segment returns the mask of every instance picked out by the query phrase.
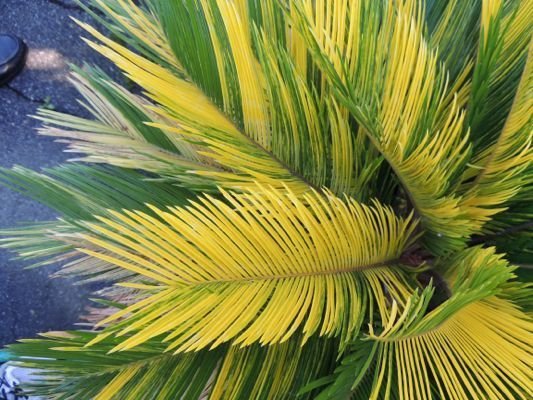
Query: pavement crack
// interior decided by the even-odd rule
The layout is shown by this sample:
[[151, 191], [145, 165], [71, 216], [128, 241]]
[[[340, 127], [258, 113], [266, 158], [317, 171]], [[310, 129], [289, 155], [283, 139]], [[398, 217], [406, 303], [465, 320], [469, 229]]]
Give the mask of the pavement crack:
[[18, 96], [24, 99], [24, 100], [38, 104], [44, 105], [47, 102], [43, 99], [36, 99], [29, 96], [20, 90], [8, 84], [9, 85], [5, 85], [5, 87], [13, 92]]
[[47, 98], [43, 99], [39, 98], [34, 98], [29, 96], [19, 89], [18, 89], [8, 84], [3, 86], [14, 93], [21, 98], [27, 101], [32, 103], [37, 104], [42, 107], [52, 109], [55, 111], [63, 113], [68, 113], [68, 111], [64, 109], [60, 109], [56, 106], [50, 104], [50, 100]]

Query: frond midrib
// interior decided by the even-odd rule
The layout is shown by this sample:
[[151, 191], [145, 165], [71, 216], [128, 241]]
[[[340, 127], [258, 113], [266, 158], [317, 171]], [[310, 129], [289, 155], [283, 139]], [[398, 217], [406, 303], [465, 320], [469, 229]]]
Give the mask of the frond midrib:
[[498, 232], [491, 233], [484, 235], [479, 235], [473, 236], [469, 243], [471, 245], [475, 245], [482, 244], [492, 239], [496, 239], [503, 236], [523, 232], [521, 231], [526, 231], [533, 228], [533, 221], [529, 221], [516, 225], [510, 226]]
[[229, 283], [245, 283], [257, 281], [271, 281], [298, 278], [302, 278], [339, 275], [365, 271], [367, 270], [374, 269], [384, 268], [401, 262], [401, 257], [390, 258], [390, 259], [358, 266], [342, 268], [328, 271], [319, 271], [303, 273], [299, 273], [280, 275], [273, 275], [241, 278], [222, 280], [215, 280], [192, 282], [185, 283], [188, 286], [196, 286]]

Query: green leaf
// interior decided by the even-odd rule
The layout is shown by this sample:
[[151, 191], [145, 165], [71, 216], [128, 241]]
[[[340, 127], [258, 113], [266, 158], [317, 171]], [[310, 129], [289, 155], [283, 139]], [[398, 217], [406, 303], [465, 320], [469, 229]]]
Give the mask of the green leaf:
[[255, 345], [241, 349], [223, 347], [216, 350], [195, 352], [176, 356], [164, 352], [164, 344], [156, 337], [133, 351], [108, 354], [109, 350], [117, 343], [116, 339], [108, 338], [90, 347], [85, 347], [98, 333], [83, 331], [50, 332], [37, 339], [23, 339], [21, 343], [9, 346], [11, 363], [36, 370], [35, 381], [25, 384], [24, 388], [27, 394], [63, 400], [85, 398], [103, 399], [186, 398], [196, 399], [207, 393], [212, 399], [237, 399], [250, 395], [255, 399], [284, 399], [293, 398], [298, 387], [320, 376], [330, 373], [334, 362], [335, 342], [313, 338], [303, 347], [298, 345], [296, 339], [280, 345], [263, 347]]
[[106, 214], [107, 210], [132, 209], [137, 209], [150, 212], [145, 203], [149, 202], [160, 207], [171, 205], [183, 204], [192, 194], [186, 190], [170, 184], [150, 180], [150, 176], [134, 171], [114, 167], [96, 166], [90, 166], [79, 164], [69, 164], [43, 170], [43, 174], [21, 167], [15, 167], [11, 169], [0, 169], [0, 178], [3, 183], [20, 192], [33, 198], [54, 209], [66, 217], [73, 220], [92, 220], [96, 214], [100, 215]]
[[128, 399], [151, 398], [158, 395], [162, 398], [181, 398], [187, 394], [198, 399], [224, 355], [223, 349], [210, 352], [192, 353], [185, 355], [175, 356], [163, 353], [164, 347], [158, 340], [152, 340], [134, 351], [124, 352], [117, 355], [107, 355], [108, 352], [117, 342], [110, 338], [102, 342], [98, 346], [84, 347], [96, 334], [95, 332], [75, 331], [73, 332], [51, 332], [43, 335], [42, 339], [25, 339], [19, 344], [9, 346], [13, 361], [18, 365], [37, 370], [36, 381], [29, 383], [25, 389], [28, 394], [63, 400], [72, 399]]

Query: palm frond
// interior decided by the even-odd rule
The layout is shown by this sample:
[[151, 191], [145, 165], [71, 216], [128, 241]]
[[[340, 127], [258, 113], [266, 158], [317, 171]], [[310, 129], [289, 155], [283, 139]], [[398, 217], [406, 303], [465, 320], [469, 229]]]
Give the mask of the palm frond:
[[[358, 330], [368, 305], [367, 296], [380, 304], [382, 311], [387, 300], [384, 288], [401, 302], [410, 289], [402, 275], [399, 258], [411, 241], [414, 228], [411, 217], [404, 219], [397, 218], [392, 211], [377, 204], [373, 207], [362, 206], [352, 200], [345, 202], [329, 194], [325, 199], [316, 193], [307, 195], [301, 200], [292, 194], [259, 187], [251, 194], [223, 194], [230, 206], [219, 200], [208, 197], [185, 208], [170, 208], [167, 212], [153, 208], [158, 220], [142, 212], [113, 213], [114, 218], [98, 218], [103, 223], [87, 225], [99, 236], [85, 235], [85, 240], [114, 256], [86, 249], [80, 251], [155, 281], [155, 285], [147, 287], [149, 297], [105, 320], [102, 325], [127, 317], [108, 329], [102, 336], [138, 331], [115, 349], [125, 350], [165, 332], [169, 348], [180, 351], [214, 347], [229, 341], [246, 346], [255, 342], [268, 344], [284, 342], [296, 332], [303, 331], [304, 341], [317, 332], [324, 336], [338, 335], [344, 340]], [[353, 243], [367, 243], [369, 247], [357, 245]]]
[[471, 218], [477, 222], [476, 230], [479, 231], [488, 220], [495, 214], [504, 210], [510, 199], [526, 187], [533, 185], [533, 176], [528, 169], [533, 162], [532, 130], [533, 98], [531, 94], [533, 79], [533, 46], [530, 46], [528, 59], [518, 86], [512, 106], [504, 126], [497, 140], [477, 157], [475, 169], [474, 167], [471, 172], [475, 177], [462, 202], [464, 208], [467, 208]]
[[39, 265], [61, 263], [57, 276], [76, 276], [79, 283], [98, 282], [95, 303], [81, 325], [95, 330], [51, 334], [10, 347], [17, 363], [38, 370], [30, 392], [53, 399], [141, 399], [145, 398], [280, 399], [500, 399], [533, 397], [531, 341], [533, 298], [528, 276], [531, 271], [533, 202], [531, 60], [531, 0], [175, 0], [78, 0], [103, 29], [78, 22], [92, 38], [86, 43], [119, 67], [132, 84], [129, 90], [95, 67], [74, 68], [71, 82], [81, 94], [89, 119], [41, 109], [36, 118], [45, 124], [39, 132], [66, 144], [78, 163], [35, 172], [20, 167], [0, 170], [0, 182], [55, 209], [59, 219], [1, 231], [0, 245]]
[[[435, 252], [464, 246], [464, 239], [468, 231], [468, 222], [458, 204], [459, 200], [450, 190], [456, 176], [463, 168], [468, 155], [468, 138], [463, 131], [464, 113], [461, 109], [457, 95], [448, 92], [446, 70], [441, 69], [437, 61], [437, 53], [428, 46], [422, 34], [423, 26], [421, 10], [415, 6], [415, 2], [389, 3], [383, 6], [378, 2], [358, 6], [348, 19], [349, 26], [345, 35], [327, 36], [318, 26], [316, 30], [311, 22], [314, 18], [312, 7], [300, 9], [297, 22], [322, 69], [334, 88], [340, 102], [347, 107], [356, 120], [364, 129], [371, 141], [390, 165], [405, 189], [413, 206], [421, 217], [422, 225], [427, 229], [426, 244]], [[347, 47], [343, 44], [359, 32], [363, 41]], [[333, 3], [345, 4], [344, 0], [331, 3], [332, 9], [339, 9]], [[373, 51], [373, 57], [365, 56]]]
[[322, 399], [336, 399], [343, 393], [351, 394], [356, 398], [380, 399], [385, 398], [412, 399], [528, 399], [531, 395], [531, 373], [530, 334], [532, 327], [527, 315], [510, 302], [494, 297], [469, 305], [433, 330], [417, 335], [400, 335], [390, 339], [385, 336], [374, 337], [372, 342], [355, 343], [356, 348], [352, 357], [346, 360], [345, 368], [339, 368], [337, 380], [317, 398]]
[[44, 122], [44, 126], [38, 130], [40, 134], [57, 138], [59, 142], [68, 144], [67, 152], [85, 154], [69, 160], [96, 163], [106, 163], [124, 168], [145, 170], [179, 186], [185, 186], [197, 190], [215, 190], [217, 182], [210, 179], [203, 179], [197, 175], [190, 177], [195, 171], [204, 171], [223, 172], [213, 165], [206, 165], [205, 161], [192, 144], [176, 133], [146, 125], [149, 121], [162, 123], [166, 120], [149, 110], [151, 104], [143, 98], [132, 94], [122, 87], [107, 79], [100, 70], [86, 68], [87, 72], [79, 70], [73, 74], [71, 81], [85, 98], [83, 104], [97, 120], [90, 120], [44, 109], [39, 110], [36, 118]]
[[[237, 127], [198, 87], [187, 80], [180, 78], [164, 68], [136, 54], [101, 34], [86, 24], [78, 23], [105, 45], [87, 41], [89, 45], [107, 57], [125, 71], [128, 77], [141, 85], [153, 100], [165, 108], [153, 108], [154, 111], [160, 113], [173, 123], [153, 123], [149, 125], [174, 132], [205, 148], [200, 154], [228, 171], [194, 171], [195, 176], [201, 176], [216, 180], [222, 186], [239, 190], [252, 186], [254, 181], [279, 187], [289, 185], [297, 194], [309, 190], [309, 184], [303, 181], [298, 175], [277, 159], [269, 150], [240, 131]], [[176, 97], [174, 93], [181, 93]]]
[[[186, 1], [182, 2], [155, 2], [154, 7], [173, 52], [184, 69], [178, 76], [170, 74], [171, 70], [150, 63], [84, 25], [86, 29], [106, 46], [91, 44], [123, 68], [124, 72], [147, 90], [154, 101], [165, 108], [157, 110], [167, 122], [156, 122], [151, 125], [173, 131], [206, 148], [202, 153], [205, 162], [212, 162], [227, 171], [195, 171], [195, 176], [209, 176], [225, 187], [239, 190], [247, 186], [245, 177], [240, 180], [228, 173], [227, 168], [273, 186], [282, 180], [296, 186], [292, 188], [295, 192], [305, 191], [308, 186], [320, 187], [325, 184], [339, 194], [346, 193], [366, 200], [364, 191], [373, 186], [379, 187], [373, 173], [380, 165], [382, 158], [368, 143], [363, 132], [353, 135], [345, 120], [348, 113], [340, 105], [320, 100], [320, 90], [314, 87], [311, 77], [300, 66], [293, 64], [289, 52], [294, 51], [294, 42], [286, 43], [284, 31], [291, 28], [280, 5], [256, 5], [256, 9], [229, 5], [225, 2]], [[270, 25], [277, 30], [276, 41], [247, 26], [249, 19]], [[187, 96], [181, 103], [168, 93], [171, 87]], [[199, 101], [205, 105], [194, 110], [186, 108]], [[172, 24], [175, 19], [188, 20], [188, 24]], [[147, 14], [140, 7], [134, 12]], [[348, 146], [353, 142], [360, 146]]]
[[[286, 45], [277, 43], [263, 31], [256, 34], [256, 44], [267, 84], [267, 97], [272, 109], [272, 151], [287, 164], [294, 166], [306, 179], [320, 186], [325, 185], [335, 193], [344, 194], [362, 200], [368, 199], [370, 192], [378, 186], [375, 172], [379, 169], [383, 160], [379, 153], [372, 147], [365, 135], [360, 129], [355, 131], [347, 110], [334, 99], [322, 100], [323, 93], [309, 78], [308, 74], [295, 63]], [[292, 137], [292, 145], [287, 145], [287, 137]]]
[[94, 400], [154, 398], [170, 399], [181, 398], [239, 399], [253, 392], [253, 399], [290, 398], [299, 386], [323, 374], [330, 372], [334, 360], [330, 355], [335, 342], [313, 338], [304, 346], [297, 345], [295, 339], [280, 345], [264, 347], [256, 345], [243, 349], [222, 347], [214, 351], [202, 351], [174, 356], [164, 352], [164, 345], [156, 338], [131, 351], [121, 352], [119, 356], [107, 353], [118, 343], [117, 339], [108, 338], [97, 345], [89, 347], [84, 346], [95, 337], [96, 332], [80, 331], [50, 332], [37, 339], [24, 340], [20, 343], [8, 347], [16, 364], [28, 368], [38, 368], [39, 372], [32, 383], [23, 388], [28, 394], [61, 400], [85, 398]]
[[[399, 336], [390, 340], [385, 336], [380, 336], [378, 340], [382, 341], [378, 355], [380, 367], [379, 374], [387, 376], [397, 384], [400, 398], [452, 398], [456, 399], [485, 398], [503, 399], [516, 398], [525, 399], [531, 397], [530, 353], [531, 341], [530, 337], [533, 327], [526, 315], [509, 302], [496, 298], [492, 298], [469, 305], [434, 330], [415, 336]], [[391, 384], [374, 386], [375, 399], [381, 389], [386, 393], [391, 390]], [[503, 345], [506, 349], [505, 354], [499, 350]], [[431, 376], [434, 380], [426, 379], [425, 375]], [[424, 363], [426, 368], [419, 369]]]
[[468, 109], [468, 123], [471, 129], [471, 133], [475, 154], [482, 152], [496, 140], [505, 123], [514, 98], [517, 87], [527, 56], [533, 31], [530, 22], [533, 15], [531, 0], [507, 1], [499, 1], [483, 1], [480, 22], [480, 36], [475, 67], [473, 72], [470, 99]]
[[174, 72], [179, 73], [183, 72], [183, 67], [179, 64], [175, 58], [156, 17], [152, 11], [144, 5], [140, 6], [129, 0], [91, 0], [87, 3], [80, 0], [75, 0], [79, 5], [100, 24], [108, 30], [112, 36], [123, 43], [128, 43], [128, 46], [153, 61], [161, 65], [171, 68]]
[[447, 279], [451, 287], [451, 297], [433, 310], [427, 311], [432, 289], [427, 287], [421, 295], [413, 295], [403, 313], [394, 313], [384, 326], [380, 333], [375, 333], [371, 325], [369, 337], [353, 344], [353, 351], [338, 368], [334, 377], [319, 383], [331, 383], [319, 398], [337, 398], [342, 393], [365, 393], [366, 398], [432, 399], [436, 398], [477, 399], [492, 398], [496, 399], [527, 398], [531, 396], [530, 352], [532, 323], [524, 312], [509, 300], [498, 297], [506, 287], [509, 279], [513, 277], [512, 270], [504, 260], [491, 249], [471, 248], [449, 260]]
[[50, 236], [50, 232], [58, 232], [69, 227], [63, 227], [56, 221], [50, 221], [31, 224], [26, 224], [20, 227], [8, 229], [2, 229], [1, 233], [3, 237], [0, 240], [0, 247], [16, 253], [18, 256], [13, 258], [35, 262], [29, 268], [60, 262], [69, 259], [73, 250], [72, 245]]
[[79, 234], [86, 232], [86, 228], [78, 222], [82, 220], [94, 220], [93, 215], [106, 215], [109, 210], [119, 210], [125, 207], [152, 213], [151, 209], [144, 203], [149, 197], [154, 205], [161, 208], [171, 205], [185, 204], [187, 198], [193, 195], [186, 190], [163, 182], [148, 180], [146, 175], [134, 171], [108, 166], [89, 167], [79, 164], [70, 164], [46, 169], [41, 174], [22, 167], [15, 167], [11, 169], [0, 169], [0, 180], [7, 186], [43, 203], [61, 214], [61, 219], [44, 223], [28, 223], [20, 227], [1, 230], [0, 247], [16, 252], [19, 259], [32, 261], [34, 267], [56, 263], [63, 263], [58, 275], [75, 276], [89, 282], [94, 279], [113, 281], [126, 278], [132, 274], [113, 265], [89, 257], [77, 251], [75, 246], [80, 244]]
[[[293, 338], [284, 343], [268, 346], [249, 346], [243, 349], [236, 347], [230, 347], [224, 360], [220, 365], [219, 372], [209, 394], [209, 398], [218, 399], [237, 399], [250, 397], [256, 399], [290, 399], [295, 397], [298, 390], [301, 386], [331, 371], [335, 361], [336, 346], [335, 341], [324, 339], [311, 338], [304, 346], [300, 345], [299, 338]], [[302, 398], [312, 398], [316, 393], [312, 392]]]
[[96, 334], [92, 332], [76, 331], [74, 332], [51, 332], [38, 339], [28, 339], [10, 347], [17, 364], [29, 368], [37, 368], [39, 372], [25, 389], [30, 394], [59, 400], [90, 399], [130, 399], [151, 397], [156, 394], [165, 398], [182, 398], [187, 395], [193, 398], [199, 398], [224, 356], [224, 348], [211, 352], [200, 352], [177, 356], [163, 353], [164, 347], [160, 341], [153, 340], [138, 347], [135, 351], [124, 352], [118, 357], [106, 354], [117, 343], [110, 339], [88, 349], [84, 347]]
[[72, 220], [92, 220], [94, 214], [105, 214], [108, 209], [118, 210], [124, 208], [133, 208], [149, 212], [150, 210], [145, 203], [146, 198], [150, 198], [154, 206], [161, 207], [184, 204], [187, 198], [192, 197], [192, 193], [185, 189], [154, 180], [151, 176], [130, 170], [107, 166], [90, 166], [74, 163], [45, 169], [40, 173], [18, 166], [8, 169], [0, 169], [0, 178], [4, 184], [46, 205]]
[[[473, 69], [479, 37], [479, 23], [481, 12], [481, 0], [437, 0], [433, 1], [427, 1], [426, 20], [428, 27], [428, 41], [431, 47], [438, 50], [438, 56], [445, 64], [452, 82], [458, 82], [461, 86], [461, 81]], [[461, 38], [461, 46], [457, 46], [457, 38]]]

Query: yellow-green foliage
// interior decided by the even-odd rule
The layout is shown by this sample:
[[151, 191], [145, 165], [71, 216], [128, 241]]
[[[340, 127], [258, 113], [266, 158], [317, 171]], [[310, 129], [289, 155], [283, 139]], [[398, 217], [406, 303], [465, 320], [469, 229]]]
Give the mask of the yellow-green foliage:
[[75, 68], [71, 79], [92, 116], [91, 120], [40, 109], [41, 133], [65, 143], [75, 162], [38, 173], [19, 167], [0, 171], [0, 180], [58, 210], [60, 219], [6, 231], [0, 244], [39, 264], [61, 261], [60, 275], [107, 283], [88, 319], [95, 329], [52, 333], [11, 346], [16, 362], [45, 372], [28, 391], [52, 399], [347, 399], [528, 399], [533, 397], [531, 295], [528, 273], [533, 266], [532, 34], [533, 2], [529, 0], [187, 0], [93, 0], [83, 5], [105, 29], [77, 21], [87, 31], [86, 43], [123, 71], [131, 91], [95, 67]]

